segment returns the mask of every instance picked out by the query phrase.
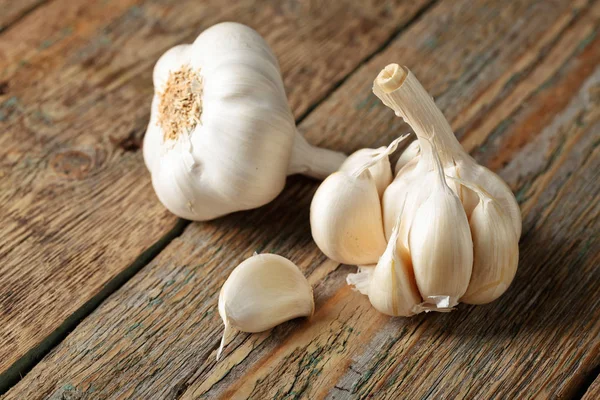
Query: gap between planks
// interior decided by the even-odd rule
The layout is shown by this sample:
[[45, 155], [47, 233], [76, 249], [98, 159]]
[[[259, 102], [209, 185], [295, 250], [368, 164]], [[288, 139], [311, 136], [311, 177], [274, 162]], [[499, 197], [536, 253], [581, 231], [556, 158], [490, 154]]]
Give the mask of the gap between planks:
[[[4, 394], [26, 376], [35, 366], [41, 360], [55, 347], [61, 343], [79, 324], [83, 320], [101, 305], [104, 300], [117, 291], [155, 258], [174, 240], [183, 234], [186, 228], [192, 221], [178, 219], [173, 228], [157, 242], [137, 257], [134, 262], [111, 280], [93, 297], [65, 319], [60, 326], [37, 345], [31, 349], [0, 375], [0, 395]], [[440, 0], [432, 0], [427, 3], [410, 19], [397, 27], [381, 45], [357, 63], [355, 67], [337, 81], [322, 98], [316, 100], [296, 120], [296, 125], [300, 124], [315, 110], [328, 99], [363, 66], [380, 53], [384, 51], [405, 31], [418, 21], [436, 5]], [[43, 0], [25, 11], [8, 25], [0, 28], [0, 33], [24, 18], [39, 7], [53, 0]]]

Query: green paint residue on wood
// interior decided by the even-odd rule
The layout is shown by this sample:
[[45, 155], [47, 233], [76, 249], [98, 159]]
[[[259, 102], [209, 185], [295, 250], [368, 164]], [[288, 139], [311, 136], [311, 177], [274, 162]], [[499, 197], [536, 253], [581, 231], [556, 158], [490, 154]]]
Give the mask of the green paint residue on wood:
[[150, 300], [148, 304], [151, 306], [159, 305], [163, 303], [164, 302], [162, 298], [158, 297], [151, 300]]
[[438, 45], [438, 38], [435, 36], [430, 36], [425, 40], [424, 45], [427, 49], [431, 50], [435, 49]]
[[598, 31], [594, 30], [588, 35], [588, 36], [581, 41], [579, 43], [576, 49], [575, 53], [576, 55], [580, 53], [589, 45], [593, 42], [596, 37]]
[[136, 322], [128, 328], [125, 334], [125, 336], [129, 335], [132, 331], [140, 327], [144, 328], [143, 327], [143, 324], [140, 322]]

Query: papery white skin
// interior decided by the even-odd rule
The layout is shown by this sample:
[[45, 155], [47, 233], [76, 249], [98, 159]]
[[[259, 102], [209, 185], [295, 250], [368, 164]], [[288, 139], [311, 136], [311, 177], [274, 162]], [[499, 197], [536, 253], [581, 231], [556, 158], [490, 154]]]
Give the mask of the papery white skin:
[[[476, 184], [492, 195], [510, 218], [515, 234], [520, 237], [522, 226], [519, 206], [511, 190], [501, 178], [488, 169], [476, 163], [474, 159], [467, 154], [455, 137], [449, 124], [437, 106], [413, 74], [405, 67], [401, 67], [396, 64], [390, 64], [378, 75], [373, 87], [374, 93], [381, 99], [384, 104], [392, 109], [412, 127], [418, 139], [421, 149], [421, 159], [423, 154], [424, 142], [434, 129], [437, 134], [431, 139], [438, 150], [440, 160], [446, 175], [459, 178]], [[477, 203], [477, 196], [469, 190], [452, 182], [448, 182], [448, 186], [459, 196], [469, 217]], [[385, 211], [397, 211], [384, 213], [385, 226], [388, 237], [398, 213], [397, 209], [404, 199], [400, 198], [395, 201], [396, 205], [386, 203], [386, 198], [393, 199], [391, 195], [387, 196], [384, 192], [383, 205]], [[395, 179], [411, 180], [404, 176], [404, 167], [398, 173]], [[402, 192], [398, 184], [392, 191]], [[412, 191], [412, 187], [406, 186], [405, 191]], [[430, 170], [431, 166], [423, 165], [425, 169]]]
[[[387, 187], [392, 181], [393, 177], [389, 157], [384, 157], [370, 167], [368, 169], [376, 185], [379, 196], [381, 197]], [[373, 149], [367, 148], [358, 150], [350, 155], [344, 162], [340, 168], [339, 171], [351, 172], [379, 156], [386, 150], [387, 146], [383, 146], [377, 149]]]
[[484, 304], [493, 301], [502, 295], [509, 287], [516, 273], [519, 259], [519, 252], [518, 239], [513, 229], [510, 221], [499, 204], [481, 188], [462, 180], [456, 180], [478, 195], [479, 201], [473, 211], [469, 220], [473, 240], [474, 252], [473, 270], [467, 291], [459, 301], [469, 304]]
[[[294, 118], [288, 104], [276, 58], [262, 37], [249, 27], [236, 23], [227, 22], [218, 24], [202, 32], [193, 44], [176, 46], [165, 53], [156, 64], [153, 76], [155, 90], [150, 121], [146, 133], [143, 152], [146, 165], [151, 172], [153, 186], [161, 202], [174, 214], [192, 220], [209, 220], [231, 212], [259, 207], [274, 199], [283, 189], [287, 175], [299, 172], [321, 179], [338, 169], [346, 157], [342, 154], [311, 146], [297, 131]], [[159, 96], [171, 72], [181, 69], [185, 64], [198, 72], [202, 79], [202, 111], [199, 124], [189, 133], [181, 132], [175, 140], [164, 140], [164, 133], [158, 123]]]
[[256, 254], [244, 261], [233, 270], [220, 291], [218, 309], [225, 327], [224, 332], [217, 354], [217, 361], [224, 346], [236, 331], [240, 331], [252, 333], [265, 331], [294, 318], [313, 315], [314, 309], [314, 300], [311, 286], [297, 266], [289, 260], [276, 254]]
[[352, 286], [353, 289], [364, 295], [368, 295], [369, 286], [370, 286], [371, 277], [376, 265], [368, 265], [366, 266], [358, 266], [357, 273], [351, 273], [346, 276], [346, 281], [348, 285]]

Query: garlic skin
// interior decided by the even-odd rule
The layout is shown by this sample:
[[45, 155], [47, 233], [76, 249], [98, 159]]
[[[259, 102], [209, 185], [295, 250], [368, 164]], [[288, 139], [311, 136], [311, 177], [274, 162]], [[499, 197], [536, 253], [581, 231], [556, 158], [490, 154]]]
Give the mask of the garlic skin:
[[[293, 115], [289, 107], [276, 58], [262, 37], [249, 27], [236, 23], [226, 22], [215, 25], [201, 33], [193, 44], [177, 46], [169, 50], [158, 60], [153, 73], [155, 92], [143, 150], [145, 163], [151, 174], [153, 186], [160, 201], [173, 213], [183, 218], [199, 221], [213, 219], [231, 212], [259, 207], [273, 200], [283, 189], [287, 175], [300, 173], [321, 179], [339, 168], [345, 159], [343, 154], [311, 146], [297, 131]], [[178, 114], [169, 114], [164, 110], [175, 110]], [[182, 119], [175, 119], [181, 113]]]
[[[351, 172], [384, 153], [388, 147], [384, 146], [377, 149], [371, 149], [367, 148], [358, 150], [350, 155], [344, 162], [340, 168], [339, 171]], [[386, 188], [392, 181], [393, 177], [389, 157], [384, 157], [370, 167], [368, 169], [375, 182], [379, 196], [382, 197], [383, 194]]]
[[[373, 91], [378, 98], [411, 126], [417, 136], [423, 154], [424, 142], [434, 130], [436, 135], [431, 138], [439, 152], [441, 163], [446, 175], [462, 179], [477, 184], [493, 196], [503, 209], [510, 219], [517, 237], [521, 235], [522, 224], [519, 206], [511, 190], [500, 177], [478, 163], [466, 153], [454, 135], [448, 122], [432, 99], [409, 69], [395, 64], [390, 64], [383, 69], [374, 82]], [[447, 182], [463, 202], [468, 217], [477, 204], [477, 196], [467, 191], [462, 191], [459, 185], [452, 182]], [[385, 215], [387, 232], [395, 219], [394, 215]], [[386, 207], [384, 194], [384, 209], [393, 209], [392, 204]]]
[[399, 158], [396, 163], [394, 171], [394, 176], [397, 176], [401, 170], [403, 168], [410, 162], [414, 159], [418, 159], [420, 152], [420, 145], [418, 140], [414, 140], [416, 141], [411, 142], [409, 146], [402, 152]]
[[233, 270], [220, 291], [218, 309], [225, 327], [223, 337], [216, 356], [218, 360], [225, 345], [236, 330], [250, 333], [261, 332], [272, 328], [284, 322], [298, 317], [311, 316], [314, 312], [314, 302], [312, 288], [298, 267], [291, 261], [281, 256], [274, 254], [256, 254], [244, 261]]
[[494, 301], [508, 289], [517, 271], [519, 255], [518, 239], [514, 231], [510, 220], [506, 215], [501, 207], [492, 197], [479, 187], [461, 180], [457, 180], [477, 194], [479, 198], [479, 202], [472, 212], [469, 222], [473, 239], [474, 253], [473, 270], [468, 288], [460, 301], [469, 304], [484, 304]]

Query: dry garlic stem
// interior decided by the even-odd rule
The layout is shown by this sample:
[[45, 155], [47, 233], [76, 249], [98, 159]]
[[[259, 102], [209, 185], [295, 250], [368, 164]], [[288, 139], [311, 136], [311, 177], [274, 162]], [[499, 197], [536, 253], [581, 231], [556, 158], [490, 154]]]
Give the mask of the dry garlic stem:
[[467, 187], [479, 196], [479, 202], [473, 211], [470, 218], [470, 225], [473, 239], [474, 253], [473, 271], [467, 291], [459, 301], [469, 304], [483, 304], [491, 302], [501, 296], [509, 287], [516, 273], [519, 256], [518, 240], [507, 217], [498, 203], [486, 192], [482, 188], [459, 179], [454, 180]]
[[383, 229], [383, 224], [380, 200], [375, 180], [371, 174], [370, 169], [395, 150], [399, 142], [405, 139], [406, 135], [395, 140], [385, 151], [361, 165], [355, 167], [352, 171], [341, 170], [330, 175], [319, 187], [312, 200], [310, 214], [311, 230], [313, 238], [322, 252], [332, 259], [340, 263], [355, 265], [362, 265], [375, 264], [385, 249], [386, 245]]
[[[373, 91], [386, 105], [395, 111], [396, 115], [400, 116], [413, 128], [422, 148], [424, 139], [434, 130], [436, 134], [432, 140], [439, 152], [439, 156], [446, 175], [457, 177], [478, 184], [495, 199], [509, 217], [517, 237], [521, 235], [521, 218], [519, 206], [510, 189], [502, 179], [486, 168], [477, 164], [474, 159], [467, 154], [457, 141], [449, 124], [431, 97], [425, 90], [415, 76], [405, 67], [401, 67], [397, 64], [390, 64], [382, 70], [374, 82]], [[477, 203], [477, 195], [457, 184], [449, 183], [463, 203], [468, 216], [470, 216]], [[397, 212], [384, 215], [386, 232], [389, 234], [397, 215]], [[386, 207], [386, 196], [384, 195], [384, 209], [394, 207]]]
[[217, 354], [218, 361], [224, 346], [230, 339], [236, 330], [251, 333], [265, 331], [293, 318], [312, 315], [314, 311], [314, 302], [312, 288], [297, 266], [286, 258], [273, 254], [255, 254], [236, 267], [226, 281], [221, 290], [219, 298], [218, 310], [225, 326], [223, 336]]

